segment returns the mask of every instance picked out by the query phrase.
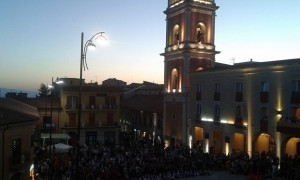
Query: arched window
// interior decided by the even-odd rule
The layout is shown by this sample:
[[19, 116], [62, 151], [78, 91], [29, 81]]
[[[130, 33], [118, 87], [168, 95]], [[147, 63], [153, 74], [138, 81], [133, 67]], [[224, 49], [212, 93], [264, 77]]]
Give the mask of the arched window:
[[180, 41], [180, 30], [179, 25], [176, 24], [173, 29], [173, 44], [177, 44], [178, 45]]
[[171, 87], [172, 91], [176, 91], [177, 88], [178, 90], [178, 70], [175, 68], [174, 68], [171, 73]]
[[201, 22], [197, 24], [196, 31], [196, 39], [197, 43], [202, 44], [206, 43], [206, 28], [204, 23]]

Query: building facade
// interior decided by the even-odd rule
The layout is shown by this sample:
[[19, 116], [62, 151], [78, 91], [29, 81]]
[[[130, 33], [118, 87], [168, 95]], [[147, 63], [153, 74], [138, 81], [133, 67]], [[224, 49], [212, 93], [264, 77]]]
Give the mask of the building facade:
[[218, 52], [214, 48], [214, 21], [216, 6], [213, 0], [169, 0], [168, 8], [165, 12], [167, 16], [167, 39], [165, 51], [165, 89], [164, 112], [164, 134], [168, 143], [181, 142], [187, 145], [199, 144], [204, 152], [223, 153], [227, 154], [237, 151], [243, 151], [249, 154], [267, 152], [273, 153], [280, 157], [286, 154], [293, 156], [300, 156], [300, 137], [299, 92], [300, 75], [299, 71], [300, 59], [285, 60], [265, 62], [250, 62], [228, 65], [215, 62], [215, 56]]
[[39, 119], [39, 115], [36, 108], [23, 103], [19, 101], [7, 98], [0, 98], [0, 153], [0, 179], [6, 180], [11, 179], [27, 179], [31, 176], [33, 176], [33, 155], [34, 148], [33, 144], [34, 126], [35, 122]]
[[[87, 84], [83, 83], [82, 88], [81, 102], [80, 135], [79, 140], [81, 144], [85, 144], [89, 145], [94, 144], [102, 144], [108, 140], [113, 143], [119, 143], [119, 135], [120, 127], [119, 118], [120, 98], [122, 89], [116, 87], [102, 86], [95, 84]], [[62, 109], [62, 114], [61, 114], [63, 121], [60, 121], [59, 127], [61, 127], [63, 133], [66, 133], [73, 137], [70, 142], [74, 144], [74, 140], [78, 138], [78, 110], [79, 106], [78, 102], [79, 94], [79, 80], [74, 78], [62, 78], [61, 80], [65, 83], [59, 87], [60, 101]]]
[[161, 140], [162, 133], [163, 105], [163, 85], [148, 82], [144, 82], [137, 87], [129, 89], [125, 92], [121, 101], [121, 116], [120, 120], [122, 131], [131, 134], [133, 139], [140, 139], [145, 138], [150, 139], [154, 141]]

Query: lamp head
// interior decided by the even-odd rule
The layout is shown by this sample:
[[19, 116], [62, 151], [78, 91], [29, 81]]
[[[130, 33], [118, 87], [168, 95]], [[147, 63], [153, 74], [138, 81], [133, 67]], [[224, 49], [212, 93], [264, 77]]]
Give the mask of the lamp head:
[[95, 37], [95, 41], [96, 39], [98, 43], [103, 46], [108, 45], [108, 40], [106, 36], [103, 35], [106, 33], [103, 32], [102, 32], [98, 33], [99, 34]]

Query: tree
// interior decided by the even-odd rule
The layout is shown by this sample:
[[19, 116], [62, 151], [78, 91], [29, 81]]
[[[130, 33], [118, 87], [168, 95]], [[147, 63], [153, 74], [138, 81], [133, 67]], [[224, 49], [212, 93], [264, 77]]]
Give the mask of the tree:
[[38, 95], [39, 93], [38, 97], [47, 97], [49, 95], [50, 89], [49, 91], [48, 86], [43, 83], [41, 83], [40, 88], [38, 90]]

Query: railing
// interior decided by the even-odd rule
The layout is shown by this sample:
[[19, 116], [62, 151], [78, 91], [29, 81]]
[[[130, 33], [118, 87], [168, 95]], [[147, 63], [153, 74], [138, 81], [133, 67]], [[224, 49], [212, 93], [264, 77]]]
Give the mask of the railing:
[[[173, 7], [179, 4], [184, 2], [185, 1], [187, 0], [169, 0], [168, 3], [169, 7]], [[213, 0], [189, 0], [192, 1], [197, 2], [205, 4], [213, 4]]]
[[277, 123], [277, 131], [280, 132], [288, 134], [295, 136], [300, 136], [300, 120], [299, 120], [292, 118], [286, 118], [284, 119], [280, 119]]
[[[82, 105], [82, 110], [114, 110], [118, 108], [119, 107], [115, 104], [105, 104], [103, 105]], [[73, 111], [78, 110], [78, 105], [70, 105], [66, 104], [65, 107], [65, 109], [69, 111]]]

